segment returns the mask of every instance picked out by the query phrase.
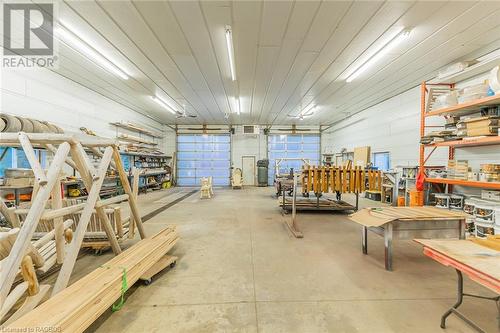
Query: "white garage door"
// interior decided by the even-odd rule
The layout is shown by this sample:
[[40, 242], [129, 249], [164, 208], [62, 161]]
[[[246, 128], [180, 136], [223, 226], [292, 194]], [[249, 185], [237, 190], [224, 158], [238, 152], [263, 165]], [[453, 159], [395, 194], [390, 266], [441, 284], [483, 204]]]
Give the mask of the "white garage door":
[[[274, 181], [275, 169], [275, 160], [281, 158], [300, 158], [309, 159], [311, 165], [319, 165], [320, 155], [320, 139], [319, 134], [312, 135], [300, 134], [286, 134], [282, 135], [268, 135], [268, 151], [269, 163], [268, 184], [272, 185]], [[285, 161], [280, 164], [280, 173], [284, 173], [289, 172], [290, 168], [294, 168], [294, 170], [300, 170], [302, 166], [302, 161], [293, 161]]]
[[180, 186], [199, 186], [201, 178], [212, 176], [214, 185], [225, 186], [229, 185], [230, 181], [230, 134], [179, 134], [177, 144], [177, 184]]

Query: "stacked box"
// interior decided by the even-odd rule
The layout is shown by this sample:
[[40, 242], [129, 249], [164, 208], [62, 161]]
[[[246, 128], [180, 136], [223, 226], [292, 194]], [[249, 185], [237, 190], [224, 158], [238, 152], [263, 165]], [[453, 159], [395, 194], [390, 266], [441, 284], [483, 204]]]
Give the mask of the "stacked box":
[[466, 119], [457, 123], [458, 136], [465, 136], [469, 137], [480, 136], [487, 136], [498, 135], [498, 116], [485, 116], [481, 117]]
[[[489, 200], [498, 201], [500, 202], [500, 191], [490, 190], [482, 190], [481, 193], [481, 198], [485, 200]], [[499, 217], [499, 223], [500, 221], [500, 215]]]
[[480, 175], [480, 179], [481, 181], [492, 182], [500, 182], [500, 164], [482, 164], [481, 167]]
[[466, 160], [449, 160], [448, 162], [447, 173], [447, 177], [451, 179], [466, 180], [468, 179], [468, 174], [469, 170], [468, 161]]

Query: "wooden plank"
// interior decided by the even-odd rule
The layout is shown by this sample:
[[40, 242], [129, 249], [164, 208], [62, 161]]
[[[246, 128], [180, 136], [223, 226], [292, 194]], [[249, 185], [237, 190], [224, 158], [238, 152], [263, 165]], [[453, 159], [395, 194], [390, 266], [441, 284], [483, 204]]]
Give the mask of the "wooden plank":
[[152, 237], [140, 241], [92, 272], [8, 326], [9, 330], [25, 329], [35, 327], [50, 327], [62, 332], [69, 332], [73, 333], [82, 332], [92, 324], [121, 294], [122, 279], [124, 270], [127, 274], [127, 281], [129, 286], [133, 285], [146, 271], [156, 263], [174, 246], [178, 239], [175, 229], [170, 227]]
[[500, 287], [500, 256], [498, 251], [474, 243], [468, 240], [438, 239], [416, 239], [415, 241], [440, 253], [468, 266], [477, 271], [489, 276], [497, 281], [498, 286]]
[[355, 147], [354, 150], [353, 158], [354, 166], [360, 166], [364, 168], [365, 167], [370, 163], [370, 146], [366, 146], [362, 147]]
[[12, 308], [18, 301], [27, 290], [28, 288], [28, 282], [24, 281], [16, 286], [8, 295], [3, 303], [1, 303], [2, 306], [0, 310], [0, 320], [2, 320], [5, 316]]
[[[73, 240], [69, 245], [66, 253], [66, 257], [60, 271], [52, 292], [52, 296], [63, 290], [67, 285], [72, 271], [82, 242], [96, 203], [99, 198], [99, 193], [109, 165], [113, 151], [112, 147], [107, 147], [100, 164], [98, 174], [98, 179], [93, 184], [91, 188], [88, 188], [89, 192], [85, 206], [81, 214], [79, 221]], [[74, 159], [76, 164], [81, 168], [83, 167], [79, 162], [78, 158]], [[78, 151], [72, 150], [72, 156], [78, 156], [78, 155]]]
[[[56, 259], [58, 264], [62, 264], [64, 259], [65, 244], [64, 233], [63, 217], [57, 217], [53, 220], [54, 226], [54, 234], [56, 246]], [[60, 179], [58, 179], [52, 191], [52, 209], [56, 210], [63, 208], [62, 199], [62, 194], [61, 183]]]
[[[139, 189], [139, 178], [140, 170], [136, 168], [134, 168], [132, 172], [133, 174], [133, 180], [132, 189], [134, 197], [137, 200]], [[129, 236], [128, 234], [129, 239], [133, 239], [135, 236], [135, 221], [132, 215], [131, 217], [129, 227]]]
[[113, 156], [122, 185], [124, 189], [125, 193], [129, 195], [129, 204], [133, 218], [134, 218], [134, 222], [137, 228], [142, 239], [146, 238], [146, 234], [143, 227], [141, 218], [140, 213], [137, 207], [137, 201], [134, 195], [130, 186], [128, 178], [124, 170], [120, 155], [118, 150], [115, 146], [113, 149]]
[[38, 185], [46, 185], [48, 181], [47, 176], [42, 168], [38, 159], [35, 154], [35, 152], [28, 138], [25, 133], [21, 132], [17, 135], [19, 136], [19, 141], [23, 149], [25, 155], [34, 173]]
[[46, 284], [40, 286], [40, 289], [38, 293], [32, 296], [28, 296], [23, 302], [21, 306], [2, 324], [4, 325], [8, 325], [24, 315], [34, 309], [43, 299], [48, 293], [51, 287], [51, 286]]

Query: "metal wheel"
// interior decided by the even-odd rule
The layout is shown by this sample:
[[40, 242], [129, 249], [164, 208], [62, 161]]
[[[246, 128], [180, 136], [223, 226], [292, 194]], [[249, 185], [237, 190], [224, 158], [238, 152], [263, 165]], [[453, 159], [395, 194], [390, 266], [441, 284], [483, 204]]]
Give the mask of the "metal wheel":
[[152, 283], [152, 279], [150, 278], [151, 279], [147, 279], [143, 280], [143, 284], [146, 285], [146, 286], [151, 284]]
[[170, 268], [174, 268], [176, 265], [176, 261], [175, 261], [170, 264]]

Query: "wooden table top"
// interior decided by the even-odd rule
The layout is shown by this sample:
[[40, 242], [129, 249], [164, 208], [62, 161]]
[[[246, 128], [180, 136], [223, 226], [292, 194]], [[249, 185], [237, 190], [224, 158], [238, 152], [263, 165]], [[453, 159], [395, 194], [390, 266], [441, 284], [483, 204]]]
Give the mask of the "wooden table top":
[[386, 207], [366, 208], [354, 213], [349, 216], [350, 220], [359, 224], [370, 227], [377, 227], [396, 220], [401, 221], [439, 220], [455, 220], [468, 218], [472, 216], [462, 211], [437, 208], [432, 206], [414, 207]]
[[[416, 242], [424, 246], [424, 253], [444, 265], [453, 267], [465, 273], [474, 280], [480, 283], [498, 293], [500, 292], [500, 251], [495, 250], [475, 243], [469, 240], [443, 239], [415, 239]], [[435, 253], [426, 252], [426, 248], [431, 250]]]

